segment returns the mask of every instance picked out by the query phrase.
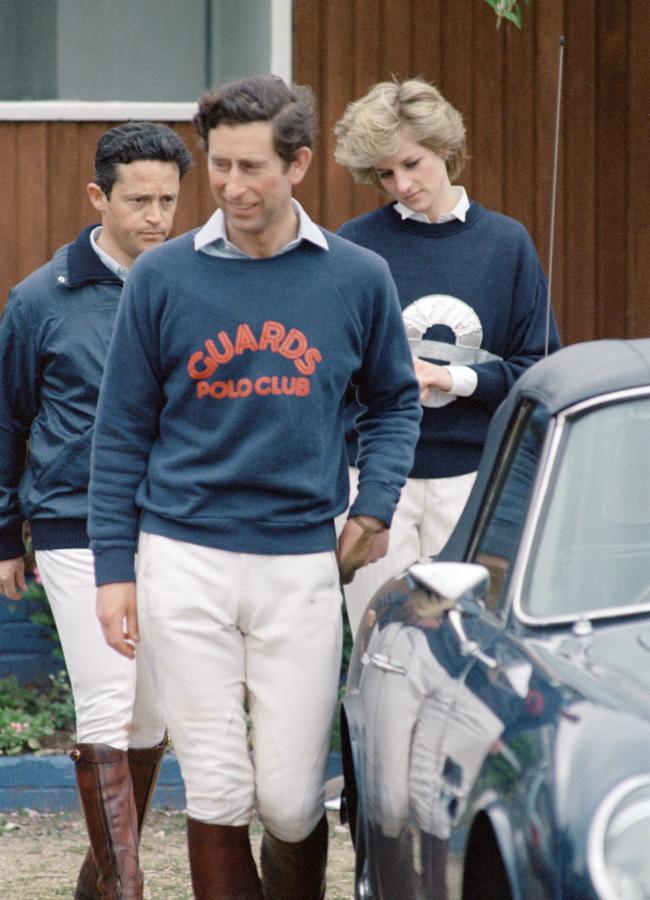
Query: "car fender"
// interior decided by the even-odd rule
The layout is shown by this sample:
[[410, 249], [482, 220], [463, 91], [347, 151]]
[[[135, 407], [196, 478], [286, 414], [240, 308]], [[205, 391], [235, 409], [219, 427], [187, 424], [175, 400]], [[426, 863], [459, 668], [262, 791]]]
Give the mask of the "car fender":
[[342, 700], [340, 709], [341, 735], [341, 754], [345, 793], [345, 805], [347, 820], [350, 825], [350, 831], [356, 841], [356, 828], [360, 810], [362, 791], [362, 772], [361, 757], [363, 752], [362, 744], [361, 704], [358, 692], [347, 696]]
[[571, 848], [567, 863], [575, 876], [587, 880], [589, 876], [586, 867], [586, 850], [589, 831], [595, 813], [605, 796], [620, 783], [634, 776], [648, 774], [648, 747], [650, 743], [650, 723], [626, 711], [611, 709], [583, 701], [572, 706], [571, 713], [576, 720], [572, 728], [570, 723], [559, 729], [556, 750], [556, 805], [559, 824], [567, 838], [567, 847]]
[[512, 895], [512, 900], [526, 900], [520, 873], [521, 868], [515, 835], [509, 813], [498, 799], [494, 798], [490, 799], [486, 798], [486, 802], [476, 812], [470, 828], [470, 835], [482, 818], [482, 828], [488, 823], [492, 830], [508, 879]]

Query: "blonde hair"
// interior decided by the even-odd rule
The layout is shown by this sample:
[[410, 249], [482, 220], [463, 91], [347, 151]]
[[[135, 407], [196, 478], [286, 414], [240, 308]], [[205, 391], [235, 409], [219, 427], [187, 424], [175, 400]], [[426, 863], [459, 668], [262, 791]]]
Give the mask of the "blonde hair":
[[396, 152], [400, 138], [400, 130], [405, 127], [411, 139], [438, 154], [445, 162], [449, 177], [452, 182], [460, 175], [466, 158], [465, 145], [465, 128], [461, 114], [446, 100], [435, 86], [419, 78], [402, 81], [381, 82], [373, 86], [365, 96], [349, 104], [334, 129], [337, 139], [334, 156], [337, 162], [348, 168], [356, 181], [383, 189], [375, 168], [379, 161]]

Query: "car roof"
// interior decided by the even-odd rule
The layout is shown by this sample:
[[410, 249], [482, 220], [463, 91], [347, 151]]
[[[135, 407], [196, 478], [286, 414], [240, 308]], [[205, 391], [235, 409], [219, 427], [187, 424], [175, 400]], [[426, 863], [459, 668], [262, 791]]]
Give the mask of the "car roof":
[[582, 401], [604, 394], [624, 389], [650, 385], [650, 338], [634, 340], [600, 340], [569, 345], [534, 364], [520, 377], [494, 415], [489, 427], [476, 481], [460, 520], [438, 558], [442, 560], [461, 560], [465, 558], [483, 496], [489, 484], [492, 471], [499, 456], [504, 436], [514, 411], [524, 399], [531, 399], [543, 405], [551, 416]]
[[607, 392], [650, 384], [650, 338], [634, 340], [601, 340], [570, 345], [552, 354], [528, 369], [514, 385], [509, 397], [510, 405], [516, 405], [523, 396], [534, 398], [545, 405], [551, 415], [576, 403]]

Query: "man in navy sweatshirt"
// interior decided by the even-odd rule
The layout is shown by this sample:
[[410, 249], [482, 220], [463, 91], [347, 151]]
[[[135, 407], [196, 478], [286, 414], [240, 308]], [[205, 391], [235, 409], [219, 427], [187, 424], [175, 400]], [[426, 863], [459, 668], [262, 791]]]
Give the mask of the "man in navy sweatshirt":
[[[391, 518], [412, 459], [419, 428], [418, 388], [392, 277], [381, 257], [317, 227], [291, 195], [311, 163], [314, 128], [313, 100], [308, 88], [291, 88], [273, 75], [233, 83], [201, 97], [195, 123], [207, 152], [210, 187], [218, 209], [205, 226], [147, 254], [133, 267], [120, 304], [100, 399], [92, 462], [90, 536], [95, 557], [99, 616], [108, 643], [124, 656], [134, 656], [136, 643], [152, 667], [186, 787], [189, 855], [195, 896], [309, 900], [324, 897], [327, 848], [324, 781], [340, 666], [341, 602], [339, 570], [374, 561], [386, 553]], [[347, 508], [348, 484], [344, 434], [344, 395], [353, 376], [366, 412], [359, 422], [359, 492], [337, 546], [333, 519]], [[264, 826], [260, 880], [250, 849], [248, 826], [256, 810]], [[137, 597], [133, 562], [137, 544]]]

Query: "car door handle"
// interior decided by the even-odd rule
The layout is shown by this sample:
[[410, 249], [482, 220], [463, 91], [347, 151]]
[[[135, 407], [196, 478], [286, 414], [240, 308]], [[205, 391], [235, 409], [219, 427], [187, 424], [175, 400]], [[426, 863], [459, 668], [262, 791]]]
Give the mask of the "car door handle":
[[381, 670], [395, 674], [406, 675], [408, 670], [402, 663], [392, 660], [386, 655], [378, 653], [368, 654], [366, 651], [362, 656], [361, 661], [363, 665], [370, 665]]

